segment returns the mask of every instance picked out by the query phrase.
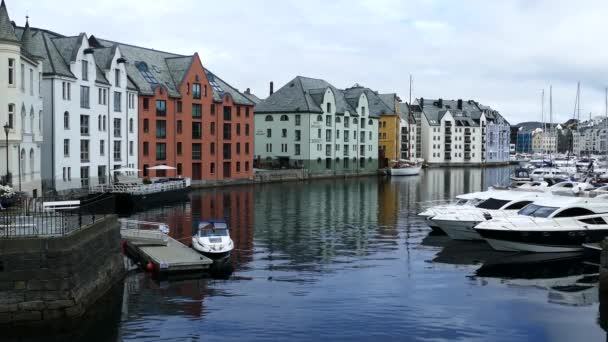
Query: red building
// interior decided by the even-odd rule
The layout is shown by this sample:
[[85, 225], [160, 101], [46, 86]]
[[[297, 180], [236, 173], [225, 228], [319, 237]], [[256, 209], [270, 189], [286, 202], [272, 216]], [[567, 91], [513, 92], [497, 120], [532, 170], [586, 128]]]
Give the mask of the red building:
[[[191, 177], [193, 181], [214, 181], [228, 179], [245, 179], [253, 177], [253, 145], [254, 141], [253, 118], [253, 109], [254, 103], [241, 93], [205, 68], [198, 55], [185, 56], [119, 43], [117, 43], [127, 61], [127, 74], [139, 90], [139, 120], [138, 125], [139, 163], [144, 178], [176, 175]], [[176, 167], [175, 171], [155, 171], [146, 169], [158, 165], [165, 165]], [[111, 44], [116, 43], [97, 39], [100, 44]]]

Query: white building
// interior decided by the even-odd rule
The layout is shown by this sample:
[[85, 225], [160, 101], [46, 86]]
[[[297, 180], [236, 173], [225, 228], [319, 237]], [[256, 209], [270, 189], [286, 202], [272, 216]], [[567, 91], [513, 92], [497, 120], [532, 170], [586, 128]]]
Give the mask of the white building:
[[418, 155], [431, 165], [499, 164], [509, 162], [510, 126], [501, 115], [485, 106], [480, 106], [476, 101], [450, 100], [430, 100], [421, 98], [412, 106], [420, 135], [420, 141], [417, 145], [419, 151]]
[[375, 172], [378, 167], [378, 118], [381, 113], [387, 113], [391, 110], [372, 90], [357, 85], [345, 90], [340, 90], [323, 80], [298, 76], [255, 107], [255, 160], [259, 167], [276, 166], [303, 167], [313, 174], [342, 174]]
[[41, 194], [40, 168], [41, 146], [43, 140], [41, 114], [42, 116], [42, 104], [40, 82], [42, 75], [42, 59], [36, 52], [32, 45], [32, 32], [27, 21], [22, 36], [18, 37], [9, 18], [4, 1], [0, 5], [0, 69], [0, 124], [3, 128], [1, 133], [2, 137], [0, 144], [0, 173], [2, 177], [2, 183], [12, 184], [14, 189], [25, 192], [32, 196], [36, 197]]
[[416, 120], [411, 112], [407, 103], [399, 103], [400, 127], [400, 131], [399, 140], [401, 145], [400, 148], [400, 158], [407, 160], [420, 158], [417, 154], [417, 149], [416, 147], [419, 142], [417, 140], [420, 136], [418, 126]]
[[[137, 168], [137, 120], [137, 89], [127, 77], [125, 70], [125, 61], [118, 46], [97, 48], [94, 39], [90, 42], [84, 32], [77, 36], [67, 37], [46, 30], [32, 29], [32, 45], [38, 55], [43, 56], [43, 70], [42, 93], [44, 104], [43, 132], [46, 140], [43, 146], [42, 171], [44, 191], [53, 189], [59, 191], [107, 183], [113, 176], [112, 170], [124, 167]], [[24, 30], [17, 28], [17, 34]]]

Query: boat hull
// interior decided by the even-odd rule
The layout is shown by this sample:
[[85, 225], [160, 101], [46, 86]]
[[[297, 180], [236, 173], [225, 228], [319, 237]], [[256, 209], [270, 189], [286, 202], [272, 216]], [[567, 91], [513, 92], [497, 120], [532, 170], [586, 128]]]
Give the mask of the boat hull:
[[499, 251], [514, 251], [544, 253], [557, 253], [583, 251], [583, 244], [602, 241], [608, 234], [608, 229], [578, 230], [544, 231], [502, 230], [485, 229], [475, 229], [493, 248]]
[[392, 176], [408, 176], [419, 175], [419, 174], [421, 170], [422, 166], [414, 166], [416, 167], [396, 168], [390, 168], [388, 169], [388, 173]]
[[149, 207], [161, 206], [168, 203], [187, 200], [188, 196], [189, 188], [183, 188], [174, 190], [147, 194], [143, 195], [137, 195], [125, 193], [120, 193], [116, 194], [116, 208], [121, 213], [126, 213], [148, 209]]
[[447, 235], [454, 240], [475, 241], [484, 239], [477, 232], [474, 228], [480, 221], [466, 221], [444, 220], [436, 220], [432, 219], [431, 221], [443, 231]]

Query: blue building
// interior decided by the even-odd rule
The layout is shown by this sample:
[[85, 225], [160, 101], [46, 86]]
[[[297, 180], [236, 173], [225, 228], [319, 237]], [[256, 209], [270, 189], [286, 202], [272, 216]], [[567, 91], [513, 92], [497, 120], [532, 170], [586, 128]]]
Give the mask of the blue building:
[[516, 144], [516, 153], [529, 153], [529, 154], [533, 153], [532, 143], [533, 135], [533, 131], [520, 131], [517, 133]]

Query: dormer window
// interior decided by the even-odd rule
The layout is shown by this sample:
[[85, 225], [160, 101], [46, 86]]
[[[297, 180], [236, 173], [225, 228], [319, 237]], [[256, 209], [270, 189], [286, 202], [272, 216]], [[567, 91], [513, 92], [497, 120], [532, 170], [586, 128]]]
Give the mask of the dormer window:
[[366, 115], [366, 107], [362, 106], [364, 107], [361, 108], [362, 116], [364, 116]]
[[81, 62], [82, 68], [82, 80], [87, 81], [88, 79], [88, 61], [84, 60]]
[[149, 70], [148, 65], [144, 62], [140, 62], [136, 64], [136, 65], [138, 69], [142, 75], [145, 80], [146, 81], [151, 84], [158, 84], [158, 82], [154, 76]]

